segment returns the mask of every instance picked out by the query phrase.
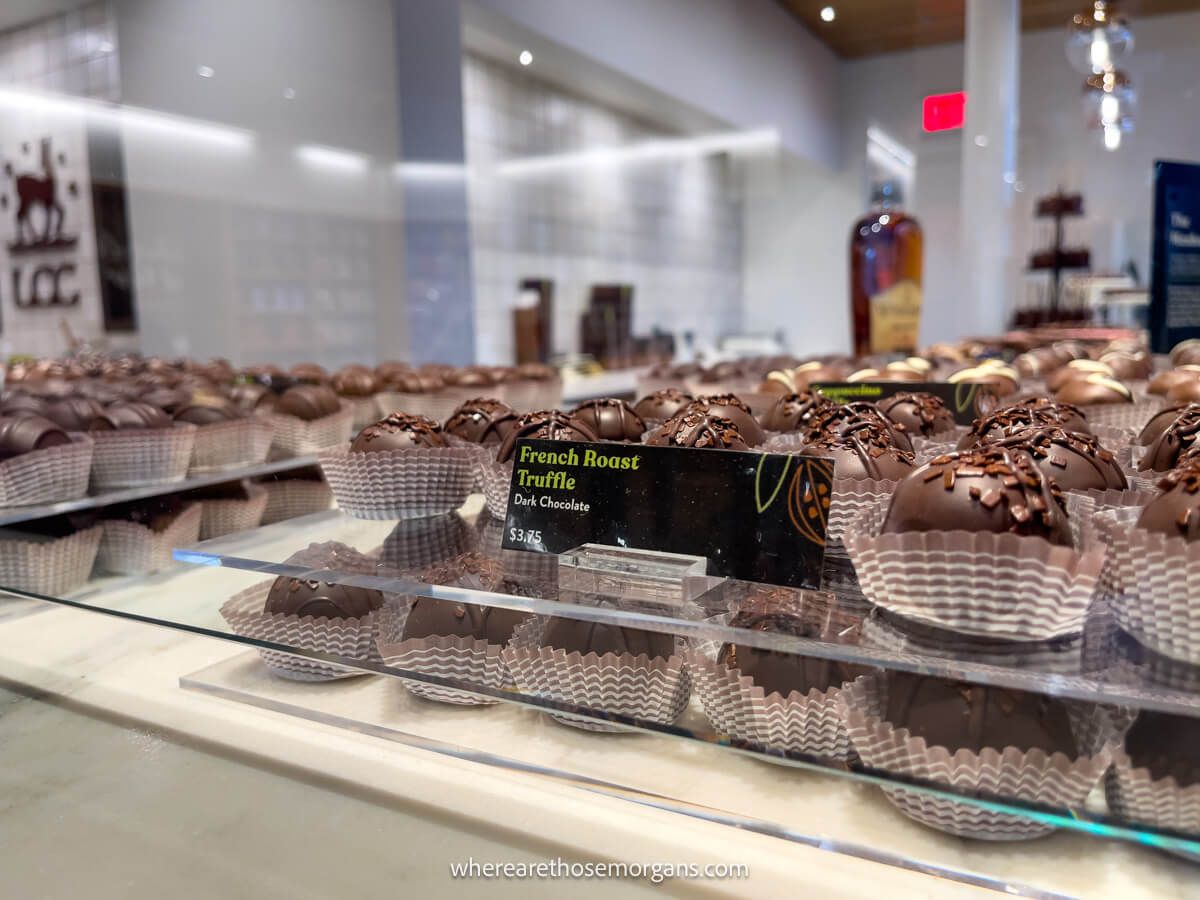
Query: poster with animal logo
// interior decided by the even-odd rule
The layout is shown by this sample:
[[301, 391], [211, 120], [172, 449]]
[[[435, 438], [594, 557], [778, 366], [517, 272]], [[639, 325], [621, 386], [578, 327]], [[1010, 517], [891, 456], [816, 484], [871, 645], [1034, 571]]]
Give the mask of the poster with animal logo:
[[86, 123], [85, 118], [27, 110], [0, 110], [0, 347], [4, 354], [59, 355], [67, 350], [70, 339], [92, 340], [100, 336], [103, 327], [89, 169]]

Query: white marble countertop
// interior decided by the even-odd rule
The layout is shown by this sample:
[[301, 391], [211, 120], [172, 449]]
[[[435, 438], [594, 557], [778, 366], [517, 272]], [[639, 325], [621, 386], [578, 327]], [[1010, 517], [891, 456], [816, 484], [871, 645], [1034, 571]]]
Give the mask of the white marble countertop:
[[[990, 890], [637, 803], [558, 780], [455, 758], [298, 717], [180, 688], [180, 678], [246, 653], [244, 646], [67, 608], [29, 613], [29, 602], [0, 598], [0, 738], [5, 782], [37, 800], [0, 804], [0, 833], [20, 839], [0, 841], [2, 871], [40, 896], [141, 896], [171, 882], [171, 866], [189, 865], [188, 896], [232, 895], [221, 886], [234, 881], [256, 896], [330, 896], [387, 890], [399, 865], [410, 874], [404, 889], [463, 894], [463, 883], [450, 880], [448, 862], [464, 858], [515, 861], [554, 858], [640, 862], [745, 863], [750, 881], [678, 881], [665, 888], [680, 894], [855, 897], [887, 891], [903, 897], [987, 896]], [[1065, 895], [1126, 898], [1200, 896], [1200, 869], [1145, 849], [1064, 832], [1035, 842], [999, 846], [959, 840], [911, 823], [893, 810], [872, 787], [786, 769], [665, 738], [589, 736], [555, 725], [559, 733], [533, 730], [530, 711], [488, 710], [492, 740], [513, 728], [511, 742], [547, 735], [545, 754], [560, 753], [563, 769], [583, 769], [624, 784], [732, 812], [762, 815], [809, 835]], [[159, 616], [167, 603], [176, 619], [224, 630], [217, 609], [223, 599], [262, 577], [215, 567], [121, 580], [88, 594], [88, 603]], [[169, 781], [179, 813], [173, 826], [163, 808], [129, 799], [148, 795], [146, 777]], [[271, 559], [306, 544], [301, 533], [272, 531], [259, 549]], [[524, 894], [564, 890], [558, 882], [488, 881], [483, 890]], [[460, 728], [465, 743], [480, 719], [436, 709], [447, 740]], [[661, 890], [639, 882], [571, 883], [569, 890]], [[646, 755], [636, 742], [672, 741], [671, 754]], [[117, 873], [129, 867], [143, 872], [128, 891]], [[25, 733], [29, 720], [40, 721], [40, 738]], [[92, 829], [106, 829], [102, 841], [92, 841]], [[360, 689], [402, 691], [396, 684]], [[191, 829], [185, 841], [171, 828]], [[88, 812], [107, 809], [103, 822]], [[391, 841], [404, 848], [388, 857]]]

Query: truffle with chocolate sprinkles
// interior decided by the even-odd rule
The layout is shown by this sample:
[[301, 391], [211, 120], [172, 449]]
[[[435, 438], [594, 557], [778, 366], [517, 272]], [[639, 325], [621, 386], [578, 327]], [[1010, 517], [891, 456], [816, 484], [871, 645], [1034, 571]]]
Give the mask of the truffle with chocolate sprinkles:
[[748, 450], [749, 446], [743, 438], [737, 425], [729, 419], [709, 414], [692, 407], [673, 417], [650, 433], [646, 440], [646, 445], [741, 450]]
[[762, 417], [761, 424], [766, 430], [778, 432], [793, 432], [806, 430], [814, 417], [824, 410], [836, 405], [819, 394], [805, 391], [781, 396]]
[[599, 441], [598, 436], [583, 423], [568, 415], [556, 410], [541, 410], [527, 413], [519, 417], [509, 430], [501, 444], [497, 456], [498, 462], [506, 462], [512, 458], [516, 443], [520, 438], [593, 442]]
[[932, 394], [921, 392], [901, 392], [879, 400], [875, 404], [878, 410], [891, 421], [901, 426], [910, 434], [919, 434], [927, 437], [952, 430], [955, 424], [951, 412], [940, 398]]
[[804, 454], [832, 458], [835, 464], [834, 477], [854, 479], [897, 480], [906, 477], [913, 469], [915, 462], [913, 454], [896, 445], [886, 425], [876, 420], [863, 418], [848, 422], [839, 431], [827, 433], [804, 446]]
[[1028, 452], [999, 446], [990, 446], [938, 456], [903, 479], [894, 492], [882, 529], [883, 533], [902, 533], [912, 531], [976, 531], [1013, 534], [1045, 538], [1054, 544], [1071, 545], [1071, 535], [1061, 489], [1041, 471]]
[[843, 404], [834, 404], [815, 413], [812, 418], [806, 434], [807, 441], [814, 442], [827, 437], [832, 437], [863, 421], [873, 422], [880, 426], [883, 433], [887, 435], [891, 444], [905, 451], [911, 452], [913, 448], [911, 440], [904, 428], [887, 418], [873, 403], [862, 401]]
[[1150, 531], [1183, 538], [1187, 543], [1200, 539], [1200, 459], [1195, 459], [1192, 463], [1167, 474], [1157, 483], [1161, 493], [1144, 508], [1137, 522], [1138, 527]]
[[350, 451], [354, 453], [383, 451], [419, 447], [448, 447], [440, 425], [435, 421], [422, 416], [393, 413], [383, 419], [362, 429], [350, 446]]
[[995, 442], [996, 445], [1023, 450], [1029, 453], [1042, 472], [1054, 480], [1062, 490], [1125, 490], [1128, 486], [1128, 482], [1114, 455], [1100, 444], [1099, 440], [1092, 435], [1074, 433], [1057, 426], [1042, 426], [1024, 429]]
[[746, 403], [734, 394], [728, 393], [700, 397], [689, 405], [688, 409], [727, 419], [734, 423], [743, 441], [750, 446], [758, 446], [765, 441], [766, 435]]
[[1031, 406], [1024, 405], [1005, 407], [975, 420], [967, 434], [959, 442], [957, 450], [965, 450], [993, 443], [1010, 435], [1031, 427], [1056, 426], [1072, 432], [1089, 433], [1086, 424], [1082, 429], [1074, 428], [1070, 420], [1070, 413], [1078, 414], [1081, 422], [1083, 417], [1076, 408], [1067, 404], [1057, 404]]
[[1182, 411], [1149, 446], [1138, 465], [1139, 471], [1167, 471], [1175, 467], [1185, 455], [1197, 442], [1197, 438], [1200, 433], [1200, 404], [1193, 404]]

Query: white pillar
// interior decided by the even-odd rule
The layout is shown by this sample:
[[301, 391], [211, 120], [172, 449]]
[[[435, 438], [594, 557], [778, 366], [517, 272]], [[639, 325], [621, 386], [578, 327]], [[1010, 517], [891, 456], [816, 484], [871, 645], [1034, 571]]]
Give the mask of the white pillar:
[[1017, 267], [1012, 263], [1011, 228], [1013, 189], [1016, 167], [1016, 136], [1019, 83], [1019, 0], [966, 0], [964, 87], [967, 94], [966, 121], [962, 136], [960, 260], [963, 267], [959, 278], [963, 294], [957, 327], [960, 334], [996, 334], [1007, 327], [1017, 288], [1013, 275]]

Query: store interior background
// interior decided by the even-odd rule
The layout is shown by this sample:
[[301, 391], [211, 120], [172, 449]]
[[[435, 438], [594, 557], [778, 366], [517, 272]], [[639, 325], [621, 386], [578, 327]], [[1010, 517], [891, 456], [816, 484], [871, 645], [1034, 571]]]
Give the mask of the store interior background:
[[[135, 334], [104, 334], [94, 292], [68, 311], [17, 309], [7, 283], [0, 283], [0, 347], [5, 353], [56, 354], [66, 349], [60, 319], [85, 340], [153, 355], [225, 356], [236, 363], [317, 361], [328, 366], [394, 359], [513, 363], [511, 312], [522, 278], [555, 281], [554, 352], [577, 351], [580, 314], [594, 283], [633, 285], [636, 333], [691, 331], [698, 347], [711, 348], [732, 334], [777, 335], [797, 355], [849, 349], [847, 246], [850, 224], [868, 207], [868, 128], [881, 132], [913, 162], [908, 203], [925, 228], [925, 343], [999, 329], [1010, 312], [983, 301], [976, 273], [963, 270], [961, 240], [975, 221], [1004, 220], [1008, 238], [1003, 293], [1014, 304], [1026, 289], [1025, 260], [1047, 237], [1033, 217], [1034, 200], [1060, 187], [1084, 193], [1087, 213], [1069, 237], [1091, 247], [1093, 272], [1149, 271], [1152, 161], [1200, 158], [1200, 3], [1158, 3], [1170, 14], [1134, 16], [1136, 49], [1124, 64], [1140, 95], [1135, 129], [1114, 152], [1082, 122], [1079, 75], [1064, 58], [1064, 26], [1021, 33], [1015, 166], [998, 208], [963, 209], [962, 168], [970, 134], [922, 132], [921, 97], [964, 88], [964, 44], [958, 42], [845, 59], [776, 0], [473, 0], [116, 0], [81, 5], [64, 0], [9, 0], [0, 9], [0, 156], [11, 161], [30, 122], [89, 118], [119, 135], [138, 323]], [[664, 138], [667, 149], [655, 159], [647, 149]], [[72, 228], [87, 229], [85, 204]]]

